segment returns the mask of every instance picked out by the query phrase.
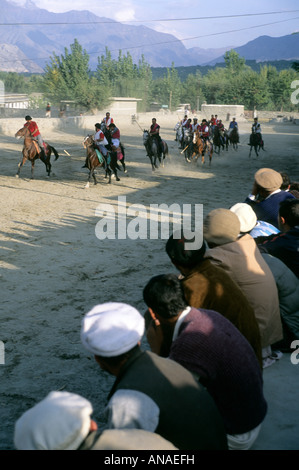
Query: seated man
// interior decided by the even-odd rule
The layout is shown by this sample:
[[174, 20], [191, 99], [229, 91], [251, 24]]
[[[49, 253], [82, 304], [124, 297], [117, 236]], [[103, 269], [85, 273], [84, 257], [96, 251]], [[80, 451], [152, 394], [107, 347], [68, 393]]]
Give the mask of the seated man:
[[223, 316], [213, 310], [198, 309], [191, 307], [185, 299], [183, 287], [175, 274], [166, 274], [153, 277], [144, 288], [143, 297], [153, 321], [147, 332], [147, 337], [152, 350], [159, 354], [164, 341], [170, 344], [169, 359], [176, 361], [193, 373], [212, 396], [222, 416], [226, 430], [229, 449], [247, 450], [252, 446], [258, 435], [267, 411], [267, 404], [263, 394], [263, 383], [262, 372], [255, 354], [249, 343], [234, 325]]
[[257, 219], [271, 224], [278, 228], [278, 218], [279, 206], [282, 201], [286, 199], [295, 199], [295, 197], [289, 192], [281, 190], [281, 186], [283, 181], [282, 177], [280, 173], [270, 168], [261, 168], [254, 174], [254, 182], [251, 194], [248, 195], [244, 202], [250, 205], [256, 214]]
[[107, 429], [125, 429], [136, 428], [155, 432], [172, 443], [177, 449], [212, 450], [227, 450], [227, 441], [222, 418], [212, 398], [202, 385], [198, 383], [189, 371], [176, 362], [159, 356], [147, 350], [142, 350], [140, 346], [143, 337], [145, 325], [143, 316], [133, 307], [124, 303], [108, 302], [96, 306], [84, 316], [81, 329], [81, 340], [85, 348], [94, 356], [96, 361], [101, 368], [115, 377], [115, 381], [108, 396], [108, 404], [106, 409]]
[[295, 198], [293, 199], [287, 199], [280, 203], [278, 223], [281, 233], [267, 237], [263, 239], [259, 238], [259, 247], [262, 252], [264, 251], [278, 258], [288, 266], [299, 279], [299, 200]]

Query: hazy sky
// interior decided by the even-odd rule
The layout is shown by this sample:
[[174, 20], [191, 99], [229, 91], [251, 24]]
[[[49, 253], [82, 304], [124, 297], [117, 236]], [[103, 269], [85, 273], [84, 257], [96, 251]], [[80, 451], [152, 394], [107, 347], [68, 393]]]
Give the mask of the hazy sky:
[[[240, 46], [257, 37], [263, 35], [275, 37], [290, 34], [299, 30], [299, 0], [252, 0], [248, 2], [241, 2], [241, 0], [232, 0], [228, 1], [218, 0], [209, 1], [205, 0], [184, 0], [174, 1], [152, 0], [111, 0], [88, 2], [84, 0], [33, 0], [34, 5], [49, 11], [59, 13], [74, 10], [88, 10], [100, 17], [104, 17], [131, 24], [138, 25], [142, 24], [161, 32], [172, 34], [183, 41], [186, 48], [197, 46], [205, 49], [229, 46]], [[24, 6], [28, 0], [13, 0], [13, 2]], [[255, 16], [259, 13], [273, 13], [276, 12], [284, 12], [286, 13], [267, 14]], [[248, 16], [237, 16], [230, 18], [223, 17], [233, 15], [250, 15]], [[209, 19], [195, 19], [204, 17], [209, 17]]]

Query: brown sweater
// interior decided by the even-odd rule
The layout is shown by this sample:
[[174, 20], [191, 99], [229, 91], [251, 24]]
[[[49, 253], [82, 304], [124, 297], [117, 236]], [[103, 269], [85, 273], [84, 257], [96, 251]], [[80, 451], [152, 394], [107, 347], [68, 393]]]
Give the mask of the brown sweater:
[[254, 350], [260, 364], [262, 367], [261, 340], [259, 327], [252, 307], [239, 287], [223, 269], [214, 265], [209, 260], [205, 260], [198, 265], [187, 275], [181, 281], [183, 286], [186, 299], [189, 305], [193, 307], [213, 310], [221, 314], [233, 323], [248, 341]]

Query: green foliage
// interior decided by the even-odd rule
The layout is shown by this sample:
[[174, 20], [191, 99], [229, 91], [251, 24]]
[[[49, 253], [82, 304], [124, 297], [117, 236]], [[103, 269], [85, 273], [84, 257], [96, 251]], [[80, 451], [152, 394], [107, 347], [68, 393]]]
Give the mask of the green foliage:
[[60, 56], [52, 55], [46, 67], [44, 76], [36, 75], [28, 76], [10, 72], [0, 72], [0, 80], [4, 81], [6, 92], [19, 93], [44, 92], [44, 98], [57, 105], [62, 100], [73, 100], [79, 108], [88, 110], [96, 108], [102, 109], [110, 102], [112, 96], [139, 98], [138, 111], [149, 111], [152, 102], [159, 106], [166, 105], [173, 111], [180, 103], [190, 103], [192, 109], [198, 109], [204, 101], [210, 104], [241, 104], [247, 109], [261, 109], [292, 111], [296, 109], [290, 98], [292, 92], [291, 83], [298, 78], [299, 62], [280, 61], [258, 64], [254, 61], [246, 61], [233, 50], [226, 52], [223, 63], [213, 66], [175, 67], [173, 62], [171, 68], [162, 68], [152, 69], [143, 56], [136, 65], [128, 51], [125, 56], [120, 49], [117, 59], [113, 59], [110, 51], [106, 47], [105, 54], [98, 58], [97, 72], [91, 73], [89, 69], [89, 56], [76, 39], [68, 51], [65, 47], [65, 54]]

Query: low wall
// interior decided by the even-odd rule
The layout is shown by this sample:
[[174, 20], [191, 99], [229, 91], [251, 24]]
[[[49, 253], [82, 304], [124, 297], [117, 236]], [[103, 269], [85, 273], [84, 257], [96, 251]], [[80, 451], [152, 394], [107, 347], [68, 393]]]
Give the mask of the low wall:
[[211, 115], [218, 115], [218, 119], [220, 119], [224, 122], [230, 120], [234, 117], [239, 120], [245, 119], [244, 106], [242, 105], [227, 105], [207, 104], [201, 104], [201, 114], [206, 116], [207, 121], [211, 118]]

